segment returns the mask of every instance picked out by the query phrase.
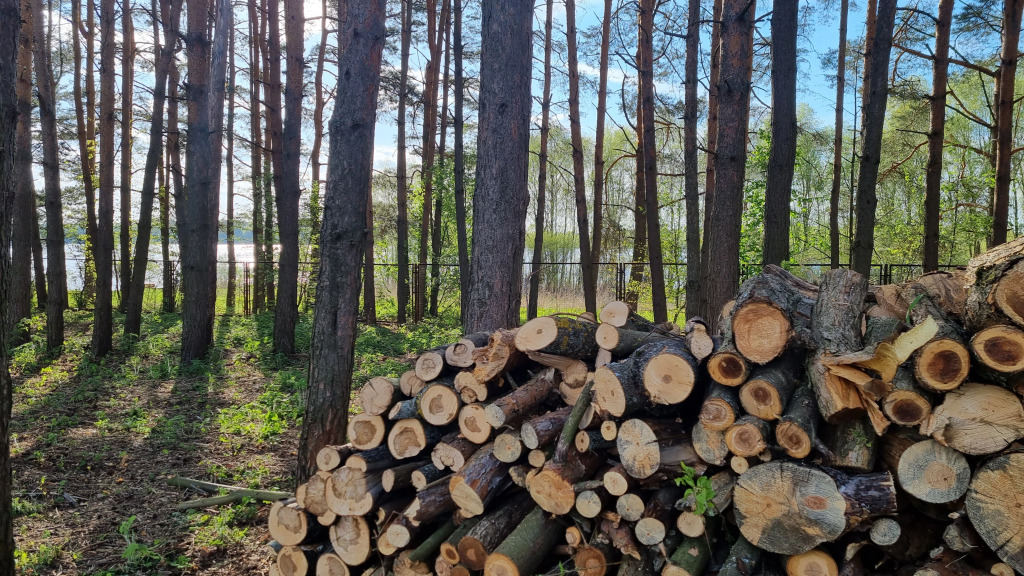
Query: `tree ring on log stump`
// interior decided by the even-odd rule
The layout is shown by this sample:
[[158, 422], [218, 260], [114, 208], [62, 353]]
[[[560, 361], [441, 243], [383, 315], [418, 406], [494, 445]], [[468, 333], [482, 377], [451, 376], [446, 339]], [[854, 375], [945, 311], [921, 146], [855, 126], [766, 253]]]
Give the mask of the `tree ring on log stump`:
[[643, 373], [643, 385], [652, 401], [656, 404], [674, 405], [683, 402], [692, 392], [696, 378], [692, 365], [683, 358], [675, 354], [669, 353], [665, 353], [654, 356], [648, 363]]
[[627, 401], [623, 387], [616, 374], [607, 366], [603, 366], [595, 372], [593, 389], [594, 403], [603, 411], [613, 416], [620, 417], [625, 413]]
[[443, 426], [449, 424], [456, 419], [459, 413], [460, 399], [453, 389], [443, 385], [431, 385], [421, 392], [420, 401], [421, 410], [423, 419], [430, 424], [437, 426]]
[[746, 362], [741, 355], [732, 352], [725, 351], [713, 354], [708, 361], [707, 367], [709, 374], [713, 380], [723, 385], [733, 387], [739, 386], [745, 382], [749, 374], [749, 369]]
[[1010, 270], [1004, 274], [996, 286], [994, 293], [994, 300], [999, 309], [1008, 317], [1020, 326], [1024, 326], [1024, 264], [1018, 263]]
[[405, 419], [396, 422], [388, 436], [388, 447], [392, 454], [399, 459], [411, 458], [419, 454], [426, 446], [426, 434], [422, 423], [417, 419]]
[[971, 346], [974, 353], [983, 364], [1001, 373], [1010, 374], [1024, 371], [1024, 331], [1011, 326], [997, 325], [977, 332], [971, 341]]
[[640, 479], [648, 478], [656, 472], [661, 465], [659, 440], [645, 421], [638, 419], [631, 419], [623, 423], [620, 427], [616, 442], [621, 462], [631, 476]]
[[968, 376], [970, 365], [969, 355], [963, 344], [952, 339], [944, 338], [933, 340], [924, 345], [921, 349], [915, 363], [917, 377], [922, 386], [935, 391], [941, 392], [952, 390], [960, 386]]
[[331, 542], [335, 552], [344, 563], [350, 566], [358, 566], [366, 562], [370, 555], [371, 549], [371, 535], [367, 521], [361, 516], [341, 516], [330, 528], [329, 533]]
[[356, 449], [361, 450], [368, 450], [379, 446], [383, 441], [386, 429], [383, 419], [379, 416], [369, 414], [365, 413], [361, 413], [350, 418], [347, 432], [349, 440]]
[[733, 502], [737, 523], [743, 536], [760, 548], [774, 553], [792, 555], [809, 551], [821, 543], [833, 541], [843, 534], [846, 527], [847, 504], [832, 478], [822, 471], [788, 462], [772, 462], [751, 468], [739, 478], [733, 492]]
[[885, 397], [882, 408], [886, 416], [895, 423], [904, 426], [911, 426], [919, 424], [932, 413], [932, 405], [922, 396], [913, 390], [894, 390]]
[[984, 464], [975, 474], [966, 496], [966, 509], [972, 524], [982, 538], [1002, 560], [1018, 572], [1024, 572], [1024, 496], [1019, 489], [1024, 483], [1024, 453], [1013, 453], [997, 457]]
[[806, 430], [796, 423], [790, 422], [782, 422], [777, 425], [775, 430], [776, 442], [785, 449], [788, 455], [794, 458], [804, 458], [808, 456], [812, 447], [812, 442]]
[[765, 364], [778, 357], [786, 347], [790, 336], [791, 326], [789, 318], [775, 305], [765, 302], [751, 302], [742, 306], [733, 316], [732, 326], [735, 345], [740, 353], [747, 359], [758, 364]]
[[929, 503], [946, 503], [959, 499], [967, 490], [971, 475], [970, 468], [963, 454], [934, 440], [930, 439], [913, 444], [901, 454], [897, 470], [897, 474], [901, 486], [914, 497]]

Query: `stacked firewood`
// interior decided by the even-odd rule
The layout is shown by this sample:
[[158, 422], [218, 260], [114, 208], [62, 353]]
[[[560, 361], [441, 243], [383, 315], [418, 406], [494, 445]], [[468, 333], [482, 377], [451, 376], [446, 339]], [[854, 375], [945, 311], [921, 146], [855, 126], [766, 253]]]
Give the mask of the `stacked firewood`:
[[1009, 575], [1024, 572], [1024, 383], [1024, 238], [976, 257], [965, 271], [929, 274], [909, 284], [870, 287], [862, 276], [847, 270], [828, 271], [816, 285], [771, 265], [745, 283], [723, 311], [714, 335], [700, 319], [658, 326], [617, 301], [604, 306], [599, 316], [558, 315], [534, 319], [518, 329], [468, 335], [457, 343], [420, 354], [414, 368], [399, 378], [374, 378], [358, 391], [359, 414], [350, 419], [347, 445], [325, 447], [317, 460], [321, 471], [270, 511], [269, 524], [277, 556], [272, 572], [280, 575], [465, 576], [524, 576], [573, 570], [585, 576], [623, 575], [776, 574], [828, 576], [884, 573], [929, 576]]

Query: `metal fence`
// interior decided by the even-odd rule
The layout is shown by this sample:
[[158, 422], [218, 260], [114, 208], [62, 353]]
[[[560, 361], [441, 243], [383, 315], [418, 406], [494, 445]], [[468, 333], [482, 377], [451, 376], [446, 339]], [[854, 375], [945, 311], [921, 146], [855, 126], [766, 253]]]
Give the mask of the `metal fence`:
[[[425, 264], [411, 263], [408, 318], [415, 321], [430, 316], [458, 318], [460, 310], [460, 266], [452, 263]], [[525, 316], [531, 278], [535, 273], [539, 280], [538, 305], [541, 312], [584, 310], [581, 265], [577, 262], [544, 262], [534, 274], [531, 263], [524, 263], [522, 277], [522, 311]], [[640, 312], [649, 311], [652, 304], [649, 262], [600, 262], [595, 265], [597, 276], [597, 299], [599, 304], [614, 300], [637, 300]], [[250, 314], [254, 312], [253, 298], [256, 287], [256, 261], [235, 261], [236, 285], [234, 306], [227, 306], [230, 261], [219, 260], [217, 264], [217, 314]], [[373, 269], [377, 320], [385, 322], [397, 322], [397, 300], [398, 268], [395, 263], [375, 263]], [[685, 309], [687, 264], [667, 261], [664, 268], [669, 319], [681, 320]], [[915, 263], [891, 263], [872, 265], [870, 281], [875, 284], [905, 283], [923, 273], [922, 265]], [[148, 261], [144, 310], [157, 311], [163, 307], [163, 282], [165, 261], [155, 259]], [[68, 258], [68, 281], [72, 307], [88, 307], [82, 293], [85, 264], [82, 259]], [[299, 307], [306, 310], [311, 308], [316, 293], [310, 283], [313, 277], [313, 263], [300, 261], [299, 278]], [[813, 280], [830, 268], [829, 263], [798, 263], [788, 267], [795, 275]], [[172, 287], [177, 310], [181, 305], [179, 260], [170, 260]], [[743, 264], [740, 268], [741, 281], [759, 273], [763, 266], [759, 264]], [[114, 291], [116, 300], [120, 291], [119, 280], [120, 262], [115, 261]], [[273, 291], [265, 288], [265, 306], [273, 307]], [[274, 273], [272, 278], [276, 283], [276, 262], [264, 262]], [[940, 269], [953, 269], [957, 266], [947, 265]]]

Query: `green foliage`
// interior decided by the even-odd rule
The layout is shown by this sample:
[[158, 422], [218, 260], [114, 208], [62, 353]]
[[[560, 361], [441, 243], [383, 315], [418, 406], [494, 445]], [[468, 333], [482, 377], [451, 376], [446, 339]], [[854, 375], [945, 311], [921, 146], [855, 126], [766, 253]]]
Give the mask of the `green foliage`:
[[686, 487], [684, 494], [684, 498], [694, 498], [694, 512], [699, 515], [714, 515], [715, 513], [713, 500], [716, 494], [713, 489], [709, 478], [705, 476], [696, 476], [696, 472], [694, 468], [688, 467], [685, 463], [681, 462], [682, 476], [675, 479], [676, 486]]

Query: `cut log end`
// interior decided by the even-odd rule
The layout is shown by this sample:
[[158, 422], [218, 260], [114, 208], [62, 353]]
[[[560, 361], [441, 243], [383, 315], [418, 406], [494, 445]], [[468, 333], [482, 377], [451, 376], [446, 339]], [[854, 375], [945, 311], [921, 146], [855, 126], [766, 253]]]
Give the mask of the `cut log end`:
[[695, 538], [704, 534], [706, 527], [706, 521], [704, 516], [691, 511], [683, 511], [676, 520], [676, 526], [680, 533], [688, 537]]
[[340, 557], [336, 553], [330, 552], [326, 552], [319, 557], [316, 564], [316, 574], [326, 576], [350, 576], [350, 572], [348, 567]]
[[415, 367], [415, 374], [423, 381], [428, 382], [438, 377], [443, 371], [445, 367], [444, 354], [438, 351], [429, 351], [421, 354], [418, 358]]
[[749, 416], [745, 416], [725, 432], [725, 441], [731, 452], [737, 456], [746, 457], [756, 456], [767, 448], [767, 433], [771, 430], [765, 422]]
[[945, 392], [959, 387], [967, 377], [970, 367], [970, 361], [969, 354], [965, 346], [956, 340], [948, 339], [937, 339], [923, 345], [915, 362], [915, 372], [921, 385], [936, 392]]
[[428, 387], [422, 391], [419, 401], [423, 419], [430, 424], [437, 426], [443, 426], [453, 422], [459, 415], [460, 399], [453, 389], [443, 385], [437, 384]]
[[659, 544], [664, 541], [667, 532], [665, 524], [661, 520], [654, 518], [640, 518], [634, 527], [634, 532], [638, 541], [642, 544], [649, 546], [653, 546]]
[[359, 403], [365, 413], [373, 415], [382, 415], [386, 412], [394, 402], [397, 389], [397, 380], [391, 378], [381, 377], [373, 377], [359, 390]]
[[556, 341], [559, 332], [556, 320], [552, 317], [541, 317], [531, 320], [518, 330], [515, 336], [515, 344], [518, 349], [525, 352], [539, 351], [547, 347]]
[[635, 522], [641, 519], [645, 506], [643, 499], [639, 495], [632, 493], [628, 493], [619, 497], [616, 501], [616, 511], [624, 521]]
[[900, 524], [894, 518], [880, 518], [873, 523], [869, 532], [869, 536], [872, 542], [879, 546], [890, 546], [894, 544], [898, 541], [902, 531]]
[[708, 373], [714, 381], [726, 386], [734, 387], [742, 385], [747, 379], [749, 375], [749, 367], [745, 359], [740, 354], [729, 351], [721, 351], [712, 355], [708, 361], [707, 366]]
[[609, 366], [603, 366], [595, 372], [593, 389], [594, 401], [602, 411], [615, 417], [620, 417], [626, 412], [627, 400], [625, 390], [617, 375]]
[[464, 437], [476, 444], [484, 444], [489, 440], [493, 429], [488, 421], [485, 407], [478, 404], [470, 404], [463, 407], [459, 414], [458, 420], [460, 430]]
[[273, 539], [284, 546], [296, 546], [303, 543], [306, 539], [310, 529], [309, 514], [304, 510], [299, 508], [295, 503], [287, 504], [283, 501], [278, 501], [272, 507], [268, 519], [269, 531]]
[[767, 381], [753, 378], [742, 386], [739, 393], [740, 402], [746, 412], [759, 418], [767, 420], [775, 420], [780, 416], [785, 408], [785, 398], [781, 397], [779, 391]]
[[786, 563], [786, 570], [787, 576], [838, 576], [839, 569], [835, 560], [829, 555], [823, 551], [815, 549], [804, 553], [791, 556]]
[[357, 450], [369, 450], [382, 444], [386, 431], [386, 427], [384, 421], [380, 416], [363, 413], [350, 417], [347, 432], [349, 441]]
[[745, 358], [757, 364], [765, 364], [778, 357], [786, 349], [792, 328], [789, 318], [775, 305], [765, 302], [749, 302], [735, 312], [732, 319], [733, 336], [736, 347]]
[[523, 446], [518, 433], [503, 433], [498, 435], [495, 439], [493, 451], [495, 458], [502, 462], [511, 463], [519, 459], [522, 453]]
[[619, 333], [617, 327], [608, 323], [603, 323], [598, 326], [595, 336], [596, 343], [603, 349], [612, 350], [619, 344]]
[[613, 420], [606, 420], [600, 424], [600, 431], [602, 438], [608, 441], [613, 441], [616, 439], [618, 432], [618, 424]]
[[398, 459], [412, 458], [418, 455], [427, 447], [428, 439], [423, 424], [417, 419], [404, 419], [395, 423], [388, 435], [388, 446], [391, 453]]
[[805, 429], [793, 422], [782, 422], [777, 425], [775, 431], [776, 441], [786, 452], [790, 456], [794, 458], [805, 458], [810, 454], [812, 446], [812, 440]]
[[643, 379], [643, 385], [652, 401], [657, 404], [673, 405], [681, 403], [689, 397], [696, 381], [696, 375], [692, 364], [682, 357], [674, 354], [659, 354], [651, 359], [644, 370]]
[[979, 331], [972, 339], [970, 345], [975, 357], [984, 365], [1000, 373], [1007, 374], [1013, 374], [1024, 371], [1024, 331], [1012, 326], [998, 325]]
[[596, 490], [584, 490], [576, 498], [575, 508], [580, 515], [586, 518], [596, 518], [603, 510], [603, 502]]
[[628, 322], [632, 313], [631, 309], [627, 303], [619, 301], [613, 301], [605, 305], [602, 309], [599, 315], [600, 321], [614, 327], [624, 327]]
[[601, 548], [595, 546], [583, 545], [577, 550], [573, 558], [576, 570], [579, 576], [606, 576], [610, 563], [609, 559], [606, 554]]
[[366, 520], [360, 516], [343, 516], [338, 518], [337, 522], [331, 526], [329, 532], [330, 540], [336, 554], [347, 566], [358, 566], [364, 563], [369, 557], [372, 549], [370, 528]]
[[544, 510], [550, 513], [562, 515], [567, 514], [574, 508], [576, 501], [576, 496], [573, 484], [554, 471], [548, 470], [542, 470], [530, 482], [530, 494], [535, 502]]
[[278, 567], [282, 576], [304, 576], [311, 572], [312, 567], [304, 549], [296, 546], [285, 546], [279, 551], [277, 559]]
[[996, 305], [1002, 312], [1019, 326], [1024, 327], [1024, 266], [1018, 264], [1002, 276], [994, 291], [994, 300]]
[[928, 400], [916, 391], [910, 390], [895, 390], [886, 396], [882, 404], [883, 412], [893, 423], [904, 426], [915, 426], [924, 421], [932, 413], [932, 407]]
[[971, 523], [981, 537], [993, 550], [1001, 560], [1019, 572], [1024, 572], [1024, 504], [1020, 495], [1020, 487], [1024, 485], [1024, 453], [1002, 455], [987, 462], [976, 471], [966, 498], [966, 507]]

